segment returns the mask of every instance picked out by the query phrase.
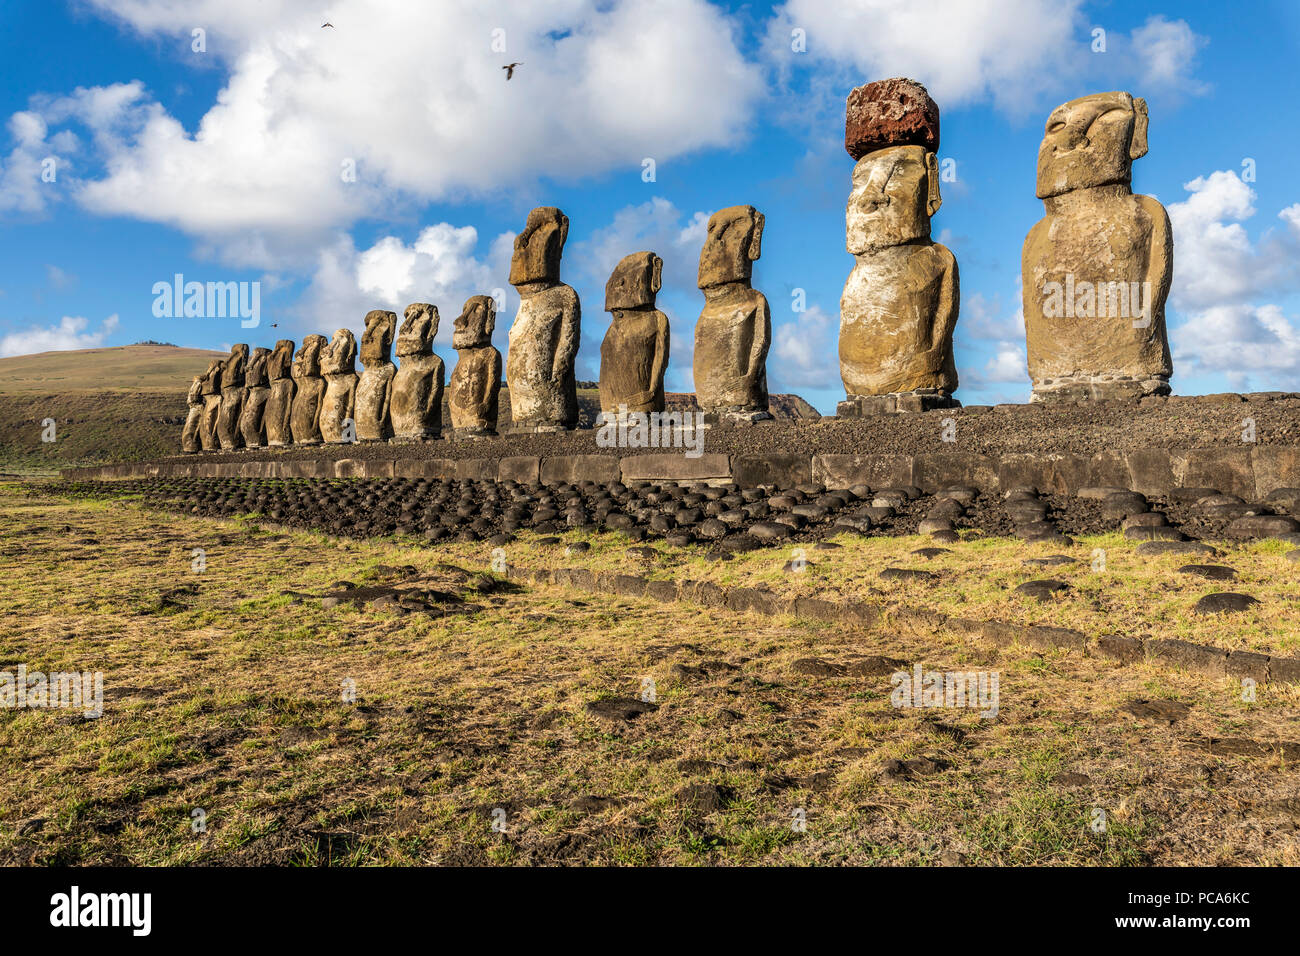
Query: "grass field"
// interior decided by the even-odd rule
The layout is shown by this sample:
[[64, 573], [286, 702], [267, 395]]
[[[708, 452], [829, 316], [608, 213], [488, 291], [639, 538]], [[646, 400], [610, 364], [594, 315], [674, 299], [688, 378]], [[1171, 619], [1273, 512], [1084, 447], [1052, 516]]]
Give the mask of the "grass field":
[[[0, 484], [0, 567], [4, 574], [0, 670], [103, 671], [104, 716], [46, 709], [0, 709], [0, 741], [11, 768], [0, 783], [0, 863], [532, 864], [1238, 864], [1299, 863], [1300, 786], [1293, 749], [1272, 744], [1300, 740], [1300, 689], [1263, 684], [1248, 704], [1238, 682], [1019, 647], [983, 647], [895, 629], [871, 630], [512, 584], [489, 573], [490, 547], [466, 544], [429, 549], [389, 540], [354, 542], [230, 521], [171, 516], [131, 503], [67, 499]], [[1001, 697], [995, 720], [961, 708], [893, 708], [889, 672], [919, 663], [929, 670], [998, 671]], [[877, 586], [861, 568], [908, 563], [909, 539], [809, 556], [825, 590]], [[790, 556], [776, 549], [706, 566], [664, 557], [655, 573], [737, 580], [766, 575]], [[423, 609], [317, 600], [346, 582], [420, 589]], [[519, 541], [508, 554], [515, 563], [564, 562], [564, 551]], [[613, 537], [582, 559], [589, 566], [628, 560]], [[821, 676], [808, 657], [839, 664], [856, 676]], [[955, 594], [933, 589], [923, 599], [939, 608]], [[1123, 560], [1110, 562], [1117, 577], [1137, 571]], [[204, 570], [194, 571], [194, 548], [204, 549]], [[638, 701], [653, 686], [654, 707]]]
[[151, 391], [180, 392], [183, 398], [193, 376], [204, 373], [212, 360], [227, 357], [224, 352], [159, 345], [134, 345], [91, 349], [59, 351], [0, 358], [0, 394], [53, 394], [90, 389], [97, 391]]

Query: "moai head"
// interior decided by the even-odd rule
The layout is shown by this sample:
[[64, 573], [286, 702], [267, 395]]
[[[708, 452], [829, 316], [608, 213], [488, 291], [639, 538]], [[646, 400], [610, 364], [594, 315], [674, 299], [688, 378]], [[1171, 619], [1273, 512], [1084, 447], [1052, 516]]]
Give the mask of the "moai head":
[[355, 373], [356, 339], [350, 329], [342, 328], [336, 331], [330, 344], [321, 354], [321, 374], [340, 374]]
[[605, 310], [611, 312], [618, 310], [651, 309], [655, 306], [657, 292], [661, 289], [663, 260], [652, 252], [642, 251], [625, 256], [614, 269], [606, 285]]
[[268, 360], [271, 355], [271, 351], [263, 347], [257, 347], [252, 352], [245, 372], [245, 384], [249, 387], [261, 387], [266, 385], [268, 381], [267, 370]]
[[244, 386], [245, 369], [249, 353], [249, 345], [242, 343], [233, 345], [229, 356], [225, 361], [221, 375], [221, 388]]
[[219, 394], [221, 386], [222, 371], [225, 363], [224, 359], [215, 359], [210, 362], [207, 370], [202, 377], [202, 391], [203, 395]]
[[894, 146], [871, 153], [860, 159], [854, 168], [851, 191], [846, 211], [846, 246], [849, 252], [856, 255], [929, 237], [931, 217], [941, 206], [937, 156], [919, 146]]
[[317, 377], [321, 376], [321, 363], [322, 351], [327, 346], [328, 342], [323, 335], [311, 334], [304, 337], [302, 344], [295, 356], [292, 365], [292, 375], [295, 379]]
[[294, 353], [294, 342], [290, 340], [278, 340], [267, 361], [267, 375], [269, 380], [273, 381], [290, 377]]
[[391, 363], [391, 350], [397, 322], [396, 314], [390, 311], [372, 310], [365, 317], [365, 326], [360, 347], [360, 358], [363, 366], [368, 368]]
[[198, 405], [202, 404], [204, 375], [198, 375], [193, 378], [187, 394], [187, 405]]
[[706, 239], [701, 252], [698, 275], [698, 287], [704, 289], [738, 281], [748, 281], [752, 275], [752, 262], [759, 258], [761, 251], [761, 239], [764, 226], [764, 216], [751, 205], [739, 205], [718, 210], [709, 220]]
[[407, 306], [404, 313], [404, 320], [397, 338], [396, 353], [400, 356], [426, 355], [430, 353], [440, 320], [438, 310], [434, 305], [427, 303], [414, 303]]
[[1130, 184], [1132, 161], [1146, 154], [1148, 119], [1146, 101], [1125, 92], [1108, 92], [1082, 97], [1059, 106], [1049, 116], [1037, 160], [1037, 197], [1044, 199], [1079, 189], [1111, 184]]
[[454, 322], [453, 347], [457, 349], [473, 348], [490, 345], [495, 326], [496, 306], [495, 301], [491, 296], [479, 295], [467, 300], [461, 313]]
[[536, 282], [559, 282], [561, 255], [567, 236], [569, 224], [568, 217], [556, 207], [538, 207], [530, 211], [524, 230], [516, 236], [508, 282], [515, 286]]

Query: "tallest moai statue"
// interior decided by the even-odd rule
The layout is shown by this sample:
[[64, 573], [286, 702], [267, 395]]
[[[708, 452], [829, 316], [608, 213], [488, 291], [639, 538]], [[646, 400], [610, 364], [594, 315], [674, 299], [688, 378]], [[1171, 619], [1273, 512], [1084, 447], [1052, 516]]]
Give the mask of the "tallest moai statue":
[[1147, 153], [1147, 110], [1145, 101], [1122, 91], [1089, 95], [1057, 107], [1049, 117], [1037, 159], [1037, 196], [1043, 200], [1047, 214], [1029, 231], [1022, 254], [1022, 286], [1028, 365], [1035, 401], [1119, 398], [1168, 393], [1172, 366], [1163, 313], [1172, 273], [1172, 237], [1168, 216], [1157, 199], [1131, 193], [1131, 162]]
[[846, 247], [856, 260], [842, 293], [839, 347], [840, 369], [847, 396], [838, 413], [846, 416], [947, 407], [957, 404], [952, 397], [958, 383], [952, 340], [959, 309], [959, 285], [956, 259], [946, 247], [931, 240], [930, 218], [941, 206], [938, 163], [939, 109], [921, 83], [896, 77], [853, 89], [847, 100], [845, 147], [856, 161], [846, 213]]

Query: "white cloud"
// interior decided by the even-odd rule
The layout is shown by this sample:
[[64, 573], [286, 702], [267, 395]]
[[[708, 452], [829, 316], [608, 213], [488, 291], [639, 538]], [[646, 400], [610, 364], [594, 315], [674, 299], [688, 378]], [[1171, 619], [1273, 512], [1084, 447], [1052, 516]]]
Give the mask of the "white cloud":
[[1198, 81], [1191, 75], [1195, 65], [1196, 53], [1209, 41], [1195, 33], [1185, 20], [1170, 21], [1161, 15], [1152, 15], [1143, 25], [1132, 32], [1131, 39], [1134, 51], [1140, 62], [1140, 80], [1144, 89], [1148, 87], [1174, 88], [1193, 93], [1203, 93], [1208, 89], [1207, 85]]
[[775, 325], [768, 363], [771, 391], [777, 392], [798, 388], [834, 389], [839, 381], [838, 348], [838, 315], [832, 316], [816, 305], [812, 305], [793, 319]]
[[8, 334], [0, 338], [0, 357], [6, 357], [44, 352], [92, 348], [100, 346], [117, 328], [120, 319], [116, 313], [107, 317], [96, 331], [86, 331], [89, 323], [85, 317], [64, 316], [57, 326], [33, 327]]
[[707, 231], [707, 223], [712, 211], [697, 211], [688, 218], [671, 202], [661, 197], [656, 197], [643, 204], [625, 207], [616, 212], [610, 224], [592, 231], [587, 238], [566, 248], [565, 261], [574, 263], [574, 273], [579, 278], [602, 288], [619, 261], [629, 253], [645, 250], [656, 252], [663, 260], [663, 294], [697, 294], [697, 271], [699, 256]]

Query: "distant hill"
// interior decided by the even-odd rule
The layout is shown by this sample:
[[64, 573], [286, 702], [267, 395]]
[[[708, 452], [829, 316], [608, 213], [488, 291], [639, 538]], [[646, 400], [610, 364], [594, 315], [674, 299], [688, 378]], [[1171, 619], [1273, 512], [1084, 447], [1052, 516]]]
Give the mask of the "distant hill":
[[184, 393], [193, 377], [205, 371], [211, 360], [224, 357], [228, 353], [163, 345], [132, 345], [128, 346], [49, 352], [0, 359], [0, 394], [27, 393], [59, 394], [84, 390], [136, 391], [141, 390], [177, 391]]

